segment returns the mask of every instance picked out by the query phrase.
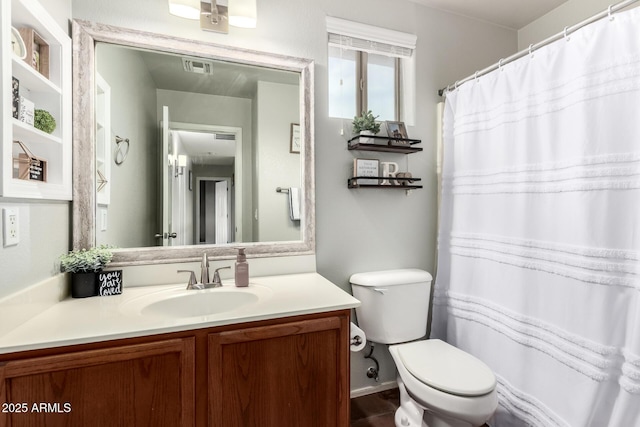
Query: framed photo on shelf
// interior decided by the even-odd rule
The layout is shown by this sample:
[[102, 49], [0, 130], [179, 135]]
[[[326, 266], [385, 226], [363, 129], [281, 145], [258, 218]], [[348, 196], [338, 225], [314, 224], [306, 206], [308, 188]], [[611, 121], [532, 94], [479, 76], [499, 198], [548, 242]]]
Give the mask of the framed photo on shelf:
[[[353, 177], [380, 177], [380, 161], [376, 159], [367, 159], [355, 158], [353, 165]], [[359, 185], [375, 185], [379, 184], [379, 179], [359, 179], [358, 182]]]
[[386, 121], [387, 134], [390, 138], [389, 143], [390, 145], [401, 146], [406, 146], [410, 145], [408, 141], [402, 139], [408, 139], [406, 128], [404, 122], [398, 121]]
[[292, 123], [291, 125], [290, 136], [290, 153], [300, 153], [300, 125], [296, 123]]

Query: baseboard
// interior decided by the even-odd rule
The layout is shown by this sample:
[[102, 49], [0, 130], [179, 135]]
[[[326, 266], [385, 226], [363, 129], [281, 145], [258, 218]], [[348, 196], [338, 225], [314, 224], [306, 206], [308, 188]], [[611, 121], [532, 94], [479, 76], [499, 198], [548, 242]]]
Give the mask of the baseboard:
[[350, 398], [355, 398], [384, 391], [392, 389], [398, 387], [397, 382], [394, 380], [379, 384], [374, 386], [370, 386], [364, 387], [359, 389], [351, 390], [350, 394]]

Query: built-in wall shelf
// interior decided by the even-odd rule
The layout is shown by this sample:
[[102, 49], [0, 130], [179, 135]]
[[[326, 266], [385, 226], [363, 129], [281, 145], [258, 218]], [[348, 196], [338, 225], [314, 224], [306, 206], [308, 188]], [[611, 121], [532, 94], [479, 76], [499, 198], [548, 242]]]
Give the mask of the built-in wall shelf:
[[[387, 152], [405, 154], [409, 154], [423, 151], [423, 148], [413, 146], [419, 144], [423, 141], [416, 139], [403, 138], [391, 139], [387, 136], [372, 135], [370, 136], [356, 136], [348, 140], [348, 149], [351, 150], [381, 152]], [[361, 141], [369, 139], [375, 142], [365, 143]]]
[[[2, 101], [0, 105], [0, 132], [2, 136], [0, 162], [0, 197], [59, 200], [72, 200], [72, 81], [71, 64], [72, 54], [70, 37], [57, 23], [38, 0], [3, 0], [0, 4], [0, 45], [4, 46], [0, 53], [0, 84], [2, 88]], [[57, 124], [51, 134], [39, 130], [28, 120], [20, 119], [19, 110], [28, 105], [27, 111], [44, 110], [51, 114]], [[15, 33], [24, 41], [25, 50], [13, 49], [14, 43], [18, 38]], [[18, 117], [14, 117], [14, 106], [18, 107]], [[25, 59], [20, 56], [24, 51]]]

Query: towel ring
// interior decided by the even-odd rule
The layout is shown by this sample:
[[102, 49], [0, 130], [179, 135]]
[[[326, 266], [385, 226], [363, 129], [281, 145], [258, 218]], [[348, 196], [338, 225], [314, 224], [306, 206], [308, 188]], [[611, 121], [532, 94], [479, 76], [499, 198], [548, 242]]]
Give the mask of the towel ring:
[[[115, 157], [114, 161], [116, 165], [121, 165], [125, 160], [128, 154], [130, 147], [130, 142], [128, 138], [123, 138], [116, 135], [115, 140], [117, 146], [115, 152]], [[122, 143], [126, 143], [126, 147]], [[123, 147], [125, 148], [123, 152]]]

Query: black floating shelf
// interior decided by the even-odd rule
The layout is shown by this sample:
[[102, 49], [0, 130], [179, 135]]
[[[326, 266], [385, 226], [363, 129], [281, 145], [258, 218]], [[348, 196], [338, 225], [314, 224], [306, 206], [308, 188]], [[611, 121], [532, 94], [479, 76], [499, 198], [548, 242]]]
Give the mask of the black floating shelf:
[[[417, 147], [413, 147], [413, 145], [421, 143], [423, 141], [417, 139], [401, 138], [392, 139], [387, 136], [370, 135], [366, 136], [360, 136], [359, 135], [348, 140], [348, 149], [351, 150], [370, 151], [383, 152], [392, 152], [404, 154], [408, 154], [423, 151], [423, 148]], [[360, 138], [369, 138], [380, 141], [380, 143], [360, 143]]]
[[[381, 177], [363, 177], [362, 176], [358, 177], [348, 178], [348, 188], [370, 188], [401, 189], [408, 190], [415, 189], [419, 189], [423, 188], [422, 185], [414, 185], [413, 182], [421, 181], [421, 178], [403, 178]], [[402, 182], [402, 185], [392, 185], [370, 184], [372, 183], [362, 184], [358, 183], [358, 180], [378, 180], [379, 182], [383, 180], [396, 181]]]

